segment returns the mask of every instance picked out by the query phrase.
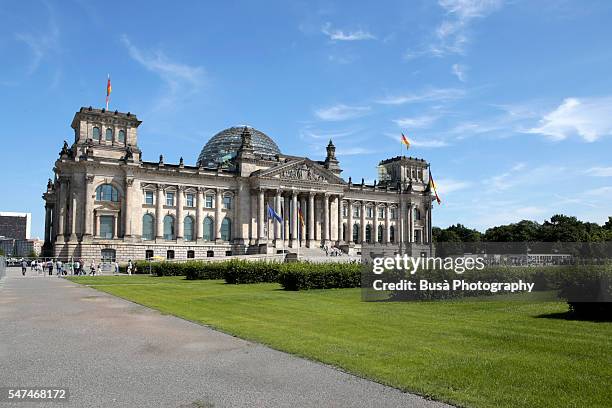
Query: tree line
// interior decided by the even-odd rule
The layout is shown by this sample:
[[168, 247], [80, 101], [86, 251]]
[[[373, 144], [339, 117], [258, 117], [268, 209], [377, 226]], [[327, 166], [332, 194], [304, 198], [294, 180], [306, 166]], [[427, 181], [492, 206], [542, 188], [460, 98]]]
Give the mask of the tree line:
[[591, 222], [584, 222], [573, 216], [558, 214], [541, 223], [525, 220], [515, 223], [493, 227], [488, 229], [483, 233], [474, 229], [468, 228], [461, 224], [452, 225], [446, 228], [432, 227], [432, 237], [435, 242], [595, 242], [612, 241], [612, 217], [603, 225]]

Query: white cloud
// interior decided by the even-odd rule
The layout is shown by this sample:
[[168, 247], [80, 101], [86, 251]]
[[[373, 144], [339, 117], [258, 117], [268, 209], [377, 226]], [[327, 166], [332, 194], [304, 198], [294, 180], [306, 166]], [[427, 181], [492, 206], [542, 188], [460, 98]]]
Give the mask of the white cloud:
[[400, 105], [408, 103], [414, 103], [438, 101], [447, 101], [461, 98], [465, 96], [465, 91], [461, 89], [451, 88], [438, 88], [426, 90], [420, 93], [414, 93], [402, 95], [388, 96], [374, 101], [379, 104], [390, 105]]
[[585, 171], [585, 175], [586, 174], [598, 177], [612, 177], [612, 167], [593, 167]]
[[355, 130], [348, 130], [332, 131], [314, 130], [306, 128], [300, 131], [300, 137], [303, 139], [311, 139], [316, 141], [321, 140], [335, 140], [344, 138], [353, 134], [357, 131]]
[[594, 142], [602, 137], [612, 135], [612, 96], [604, 97], [582, 98], [567, 98], [555, 109], [542, 117], [539, 122], [538, 126], [525, 130], [525, 133], [540, 134], [556, 141], [563, 140], [573, 135], [578, 135], [588, 142]]
[[605, 186], [603, 187], [595, 188], [587, 191], [583, 194], [591, 195], [589, 196], [604, 197], [612, 197], [612, 186]]
[[131, 58], [140, 64], [145, 68], [159, 76], [167, 86], [167, 93], [157, 101], [157, 109], [165, 109], [174, 107], [177, 102], [181, 99], [185, 99], [199, 91], [204, 84], [206, 75], [205, 70], [199, 66], [192, 66], [172, 61], [160, 50], [156, 50], [152, 52], [144, 52], [131, 43], [127, 35], [122, 35], [121, 41], [128, 51]]
[[350, 106], [342, 104], [338, 104], [333, 106], [316, 110], [315, 114], [319, 119], [327, 121], [338, 121], [350, 119], [360, 117], [366, 114], [370, 111], [370, 107], [366, 106]]
[[46, 30], [41, 32], [19, 32], [15, 34], [16, 41], [17, 40], [24, 43], [30, 50], [32, 57], [27, 71], [28, 75], [34, 73], [38, 68], [43, 60], [51, 53], [57, 51], [59, 47], [60, 31], [55, 19], [53, 10], [49, 4], [45, 2], [44, 5], [47, 7], [49, 15], [48, 20], [48, 26]]
[[[446, 141], [438, 139], [430, 139], [432, 138], [424, 139], [416, 139], [410, 136], [411, 135], [406, 135], [412, 147], [429, 148], [439, 148], [449, 146], [449, 145]], [[384, 133], [388, 138], [400, 144], [400, 140], [401, 134], [395, 133]]]
[[467, 68], [466, 66], [459, 64], [453, 64], [451, 68], [451, 70], [452, 74], [456, 76], [461, 82], [465, 82], [467, 78], [467, 73], [466, 75]]
[[466, 45], [470, 42], [470, 36], [469, 29], [474, 19], [485, 17], [500, 8], [503, 2], [502, 0], [439, 0], [438, 4], [446, 13], [446, 17], [437, 27], [435, 31], [435, 40], [419, 51], [408, 51], [403, 57], [407, 59], [425, 55], [431, 55], [440, 57], [449, 54], [464, 54]]
[[434, 177], [437, 190], [440, 195], [447, 194], [470, 187], [473, 183], [466, 181], [461, 181], [453, 179], [435, 179]]
[[360, 147], [337, 147], [336, 151], [336, 155], [339, 156], [362, 155], [365, 154], [372, 154], [377, 152], [372, 149]]
[[394, 120], [392, 121], [395, 123], [401, 128], [425, 128], [429, 127], [436, 121], [438, 117], [433, 115], [421, 115], [423, 116], [411, 117], [407, 117]]
[[321, 32], [329, 37], [333, 41], [351, 41], [372, 40], [377, 38], [368, 31], [360, 30], [349, 32], [345, 32], [339, 29], [332, 29], [331, 23], [327, 23], [322, 27]]

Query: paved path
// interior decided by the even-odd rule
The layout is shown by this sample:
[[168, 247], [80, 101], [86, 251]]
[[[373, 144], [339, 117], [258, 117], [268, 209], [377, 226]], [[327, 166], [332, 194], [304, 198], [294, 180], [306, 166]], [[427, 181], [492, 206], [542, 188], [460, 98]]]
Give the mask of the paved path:
[[27, 407], [240, 407], [443, 407], [443, 405], [338, 371], [332, 368], [233, 337], [175, 317], [163, 315], [156, 311], [55, 277], [22, 277], [19, 270], [11, 268], [0, 285], [0, 386], [69, 387], [70, 401], [62, 404], [40, 403], [0, 403], [0, 407], [8, 406]]

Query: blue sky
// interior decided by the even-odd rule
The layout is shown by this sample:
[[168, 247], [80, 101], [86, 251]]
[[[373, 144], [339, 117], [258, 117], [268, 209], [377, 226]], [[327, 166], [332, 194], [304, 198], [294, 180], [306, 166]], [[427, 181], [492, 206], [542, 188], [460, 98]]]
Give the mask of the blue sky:
[[106, 74], [111, 73], [113, 88], [111, 109], [135, 112], [142, 121], [138, 140], [146, 160], [156, 160], [161, 152], [167, 162], [177, 162], [181, 155], [192, 165], [205, 142], [218, 131], [232, 125], [249, 124], [274, 137], [283, 152], [322, 160], [328, 139], [333, 138], [345, 178], [375, 180], [378, 161], [402, 153], [399, 137], [402, 130], [414, 144], [408, 154], [429, 160], [444, 203], [434, 211], [434, 225], [445, 226], [459, 222], [478, 229], [524, 219], [541, 221], [558, 212], [601, 223], [612, 213], [612, 49], [612, 3], [605, 1], [458, 0], [363, 2], [302, 1], [180, 2], [181, 7], [160, 1], [123, 2], [4, 0], [0, 5], [0, 56], [0, 91], [3, 191], [0, 210], [33, 212], [33, 235], [42, 236], [44, 211], [41, 196], [64, 139], [72, 140], [71, 119], [80, 106], [104, 106]]

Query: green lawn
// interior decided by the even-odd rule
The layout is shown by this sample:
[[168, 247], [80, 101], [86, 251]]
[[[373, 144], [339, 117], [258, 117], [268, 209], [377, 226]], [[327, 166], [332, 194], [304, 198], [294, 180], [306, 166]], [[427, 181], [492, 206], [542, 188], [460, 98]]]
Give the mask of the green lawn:
[[278, 284], [227, 285], [220, 281], [188, 281], [180, 277], [119, 276], [115, 277], [83, 277], [70, 279], [94, 288], [189, 320], [203, 323], [243, 338], [259, 342], [281, 350], [330, 364], [361, 376], [405, 390], [462, 406], [479, 407], [612, 407], [612, 323], [573, 321], [537, 316], [565, 312], [568, 306], [561, 302], [536, 303], [468, 300], [462, 301], [372, 303], [360, 302], [360, 289], [317, 290], [298, 292], [283, 291]]

